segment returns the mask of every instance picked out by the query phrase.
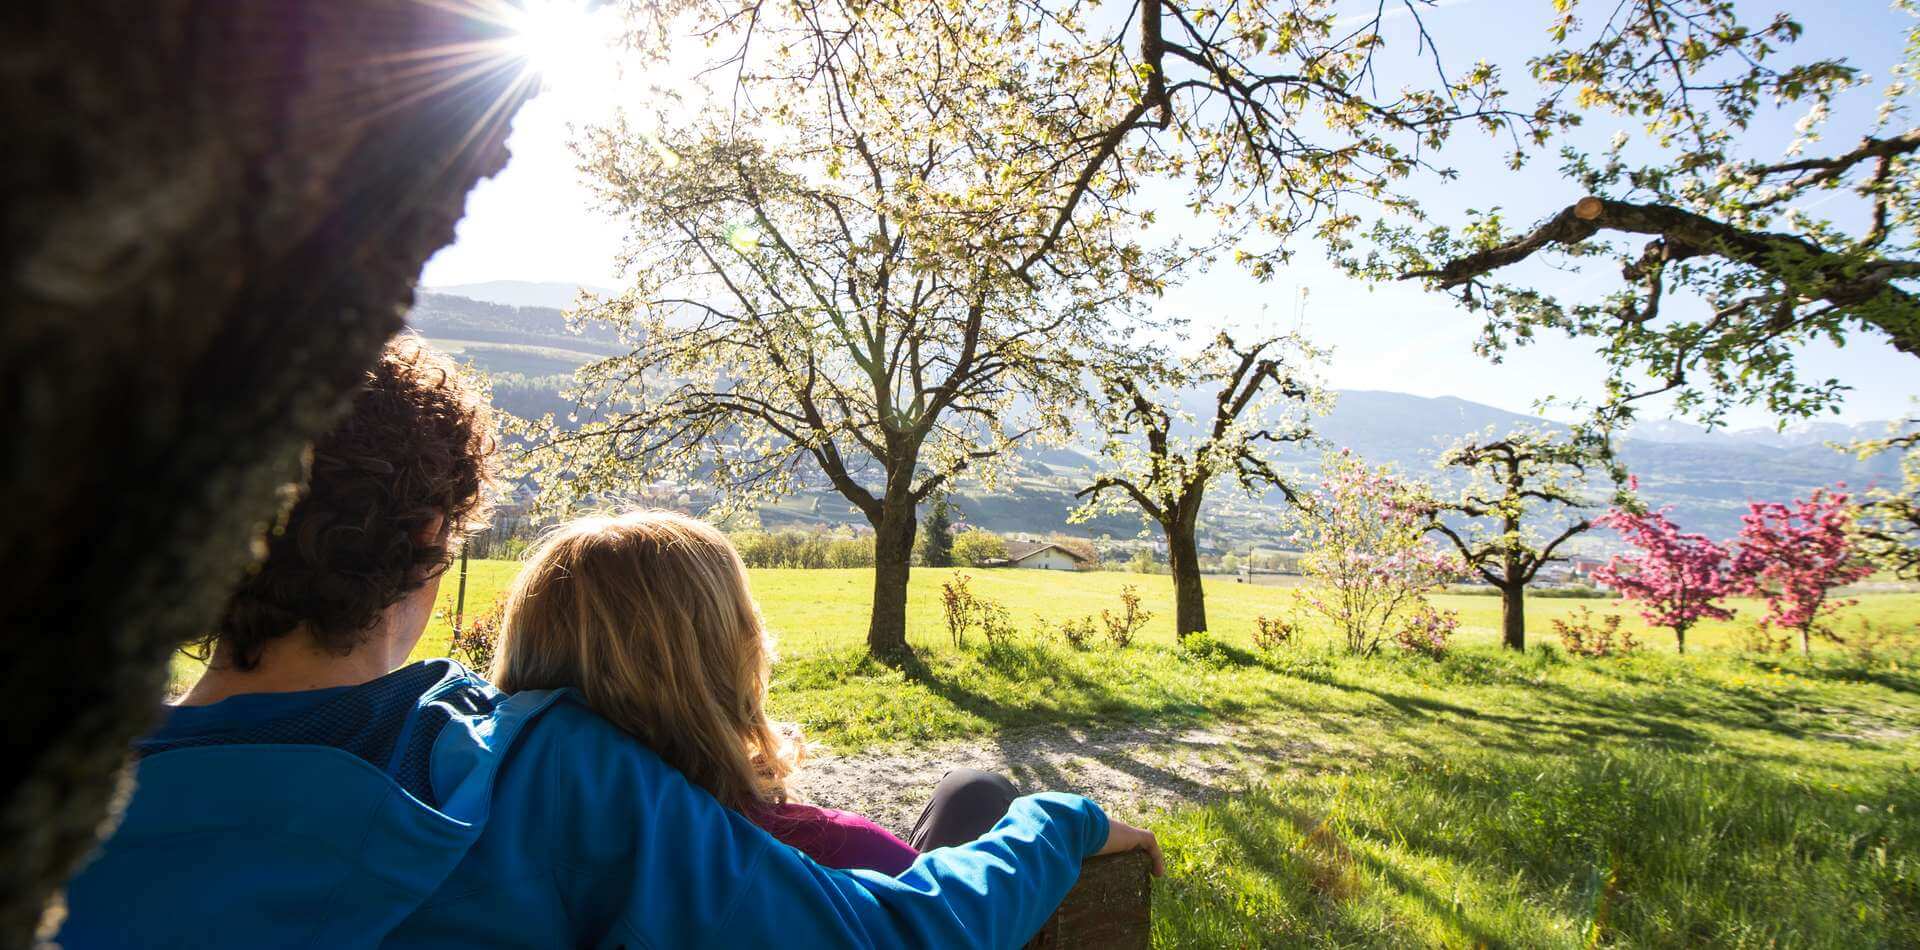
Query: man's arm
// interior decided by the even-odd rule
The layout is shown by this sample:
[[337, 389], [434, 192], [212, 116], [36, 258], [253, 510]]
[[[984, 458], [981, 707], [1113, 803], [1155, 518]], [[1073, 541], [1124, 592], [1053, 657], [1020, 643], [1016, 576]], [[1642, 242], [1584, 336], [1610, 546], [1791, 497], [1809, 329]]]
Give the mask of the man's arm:
[[507, 763], [502, 784], [524, 790], [495, 803], [496, 821], [503, 809], [535, 808], [540, 845], [525, 850], [564, 869], [564, 899], [582, 928], [575, 940], [612, 946], [679, 947], [761, 945], [797, 948], [862, 946], [1017, 947], [1035, 934], [1077, 879], [1081, 862], [1107, 843], [1108, 819], [1094, 803], [1078, 796], [1047, 794], [1019, 798], [999, 825], [974, 843], [925, 853], [899, 877], [825, 869], [724, 806], [632, 739], [572, 702], [562, 702], [531, 727], [526, 747]]

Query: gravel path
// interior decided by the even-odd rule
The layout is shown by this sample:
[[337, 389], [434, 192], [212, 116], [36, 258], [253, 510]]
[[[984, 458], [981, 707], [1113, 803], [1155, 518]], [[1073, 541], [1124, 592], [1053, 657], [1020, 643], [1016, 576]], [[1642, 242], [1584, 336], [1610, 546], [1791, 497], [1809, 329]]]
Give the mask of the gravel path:
[[805, 761], [794, 784], [804, 799], [818, 805], [861, 813], [898, 832], [910, 828], [934, 786], [949, 769], [965, 766], [1008, 774], [1023, 791], [1055, 790], [1085, 794], [1120, 816], [1138, 816], [1164, 807], [1214, 799], [1251, 781], [1340, 750], [1279, 723], [1220, 724], [1202, 728], [1036, 729], [887, 753], [846, 756], [816, 753]]

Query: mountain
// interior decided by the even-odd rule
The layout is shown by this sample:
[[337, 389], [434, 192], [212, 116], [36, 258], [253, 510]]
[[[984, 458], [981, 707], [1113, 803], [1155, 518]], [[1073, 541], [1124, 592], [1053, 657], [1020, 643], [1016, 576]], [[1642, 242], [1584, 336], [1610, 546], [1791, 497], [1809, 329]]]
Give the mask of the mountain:
[[[1620, 443], [1621, 458], [1639, 478], [1643, 497], [1655, 506], [1670, 505], [1681, 526], [1719, 538], [1733, 535], [1748, 501], [1799, 498], [1814, 488], [1844, 482], [1857, 489], [1897, 480], [1896, 459], [1888, 455], [1862, 462], [1826, 444], [1885, 434], [1886, 424], [1803, 423], [1780, 430], [1709, 431], [1682, 421], [1641, 422]], [[577, 365], [626, 350], [604, 327], [575, 333], [553, 308], [509, 305], [432, 292], [421, 294], [408, 322], [437, 345], [493, 374], [495, 404], [518, 415], [565, 414], [569, 405], [559, 394]], [[1462, 436], [1558, 424], [1454, 397], [1426, 397], [1382, 391], [1340, 391], [1332, 411], [1315, 425], [1325, 441], [1419, 478], [1445, 480], [1433, 465], [1441, 452]], [[962, 484], [957, 496], [964, 521], [1008, 533], [1070, 532], [1128, 538], [1141, 529], [1136, 517], [1110, 516], [1069, 528], [1063, 520], [1095, 467], [1093, 432], [1083, 432], [1077, 446], [1031, 446], [1022, 450], [1006, 478], [992, 491]], [[1212, 492], [1202, 542], [1215, 551], [1284, 539], [1279, 493], [1251, 500], [1225, 486]], [[820, 486], [760, 512], [765, 523], [858, 524], [860, 516], [828, 488]], [[1303, 447], [1280, 452], [1275, 463], [1311, 481], [1320, 449]], [[1173, 397], [1184, 410], [1204, 420], [1212, 407], [1205, 392], [1188, 391]], [[1608, 538], [1582, 539], [1587, 548], [1603, 546]]]
[[426, 288], [420, 289], [431, 293], [457, 296], [479, 301], [516, 307], [537, 307], [563, 310], [572, 306], [578, 293], [582, 290], [600, 294], [610, 293], [606, 288], [562, 282], [545, 282], [506, 280], [491, 281]]

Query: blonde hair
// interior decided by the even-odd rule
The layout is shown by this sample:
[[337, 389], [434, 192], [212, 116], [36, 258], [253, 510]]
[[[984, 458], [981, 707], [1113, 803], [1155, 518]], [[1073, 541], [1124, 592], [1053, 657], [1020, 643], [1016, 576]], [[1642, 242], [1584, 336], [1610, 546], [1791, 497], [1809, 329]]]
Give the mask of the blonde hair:
[[510, 588], [491, 679], [503, 691], [575, 687], [594, 711], [640, 740], [724, 804], [742, 812], [787, 801], [787, 779], [797, 764], [799, 743], [766, 717], [764, 707], [772, 651], [738, 555], [722, 532], [699, 520], [663, 510], [578, 519], [559, 528], [540, 544]]

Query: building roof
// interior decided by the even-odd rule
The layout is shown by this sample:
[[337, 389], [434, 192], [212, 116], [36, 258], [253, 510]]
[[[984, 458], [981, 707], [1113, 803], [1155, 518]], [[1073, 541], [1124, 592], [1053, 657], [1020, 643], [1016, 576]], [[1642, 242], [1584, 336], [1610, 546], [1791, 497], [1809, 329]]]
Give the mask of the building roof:
[[1026, 559], [1037, 555], [1048, 549], [1058, 550], [1071, 558], [1078, 563], [1087, 563], [1089, 559], [1055, 543], [1050, 542], [1008, 541], [1006, 545], [1008, 554], [1007, 561], [1011, 564], [1016, 564]]

